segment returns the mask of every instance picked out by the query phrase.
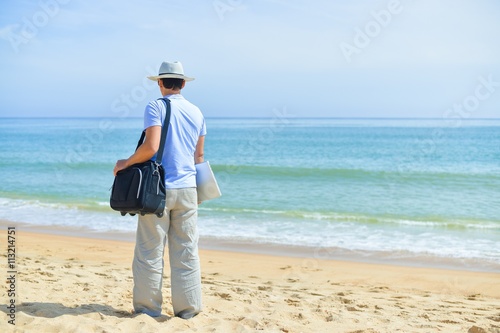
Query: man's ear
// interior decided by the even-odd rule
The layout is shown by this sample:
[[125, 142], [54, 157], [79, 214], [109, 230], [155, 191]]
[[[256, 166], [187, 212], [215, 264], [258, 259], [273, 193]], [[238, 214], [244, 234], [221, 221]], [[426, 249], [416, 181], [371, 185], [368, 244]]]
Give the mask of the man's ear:
[[162, 87], [163, 85], [163, 83], [161, 79], [158, 79], [157, 82], [159, 87]]
[[186, 81], [184, 79], [182, 83], [182, 88], [181, 88], [182, 90], [185, 86]]

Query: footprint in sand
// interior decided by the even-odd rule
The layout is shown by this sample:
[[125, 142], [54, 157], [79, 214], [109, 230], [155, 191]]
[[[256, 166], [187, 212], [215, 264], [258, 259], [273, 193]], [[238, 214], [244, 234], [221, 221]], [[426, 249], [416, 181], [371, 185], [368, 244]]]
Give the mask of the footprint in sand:
[[352, 312], [363, 311], [353, 306], [348, 306], [350, 307], [346, 307], [347, 310], [351, 312]]
[[227, 300], [231, 300], [232, 298], [230, 294], [228, 293], [223, 293], [217, 292], [212, 294], [215, 296], [217, 296], [223, 299]]
[[39, 274], [42, 275], [49, 277], [53, 277], [55, 275], [51, 273], [50, 272], [40, 271], [39, 271]]
[[375, 287], [371, 289], [370, 288], [370, 292], [375, 293], [380, 293], [386, 291], [390, 290], [388, 289], [390, 288], [386, 287], [380, 286], [382, 287]]
[[473, 294], [468, 296], [467, 295], [467, 300], [478, 300], [476, 299], [482, 295], [480, 294]]
[[298, 307], [300, 304], [300, 300], [298, 300], [287, 298], [289, 299], [285, 299], [285, 301], [288, 305]]
[[341, 297], [340, 299], [341, 303], [346, 304], [353, 304], [354, 302], [353, 300]]
[[263, 291], [272, 291], [273, 289], [272, 287], [268, 286], [258, 286], [258, 290]]

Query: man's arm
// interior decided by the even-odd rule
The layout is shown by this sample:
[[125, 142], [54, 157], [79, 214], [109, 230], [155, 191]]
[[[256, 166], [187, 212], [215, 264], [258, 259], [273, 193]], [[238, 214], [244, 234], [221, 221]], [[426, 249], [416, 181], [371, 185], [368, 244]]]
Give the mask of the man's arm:
[[200, 136], [197, 143], [194, 157], [195, 163], [196, 164], [198, 164], [204, 162], [204, 142], [205, 136]]
[[145, 140], [133, 154], [128, 159], [118, 160], [114, 168], [114, 176], [120, 171], [132, 165], [137, 163], [141, 163], [151, 159], [158, 150], [160, 143], [162, 126], [151, 126], [146, 129], [146, 133]]

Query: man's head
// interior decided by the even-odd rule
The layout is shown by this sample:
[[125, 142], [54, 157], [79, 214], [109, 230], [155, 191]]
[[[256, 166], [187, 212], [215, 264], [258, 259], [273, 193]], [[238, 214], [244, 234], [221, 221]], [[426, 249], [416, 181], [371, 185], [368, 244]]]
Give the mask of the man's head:
[[160, 83], [161, 82], [164, 88], [169, 89], [175, 90], [179, 90], [183, 88], [185, 84], [185, 80], [181, 79], [173, 78], [162, 78], [158, 79], [158, 81], [159, 85]]
[[180, 93], [181, 89], [184, 88], [185, 84], [186, 81], [182, 79], [170, 78], [162, 78], [158, 79], [158, 85], [160, 89], [162, 96], [173, 94], [177, 94]]

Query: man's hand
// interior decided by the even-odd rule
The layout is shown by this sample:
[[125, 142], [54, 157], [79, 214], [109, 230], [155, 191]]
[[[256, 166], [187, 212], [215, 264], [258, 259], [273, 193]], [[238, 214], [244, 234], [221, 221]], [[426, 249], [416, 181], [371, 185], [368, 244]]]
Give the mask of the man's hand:
[[115, 176], [120, 171], [128, 167], [128, 160], [126, 159], [121, 159], [123, 160], [118, 160], [115, 165], [113, 172]]
[[159, 147], [160, 143], [162, 126], [152, 126], [146, 129], [146, 136], [145, 140], [138, 148], [128, 159], [118, 160], [116, 163], [113, 171], [115, 176], [120, 171], [130, 166], [135, 164], [144, 162], [151, 159], [157, 151]]

